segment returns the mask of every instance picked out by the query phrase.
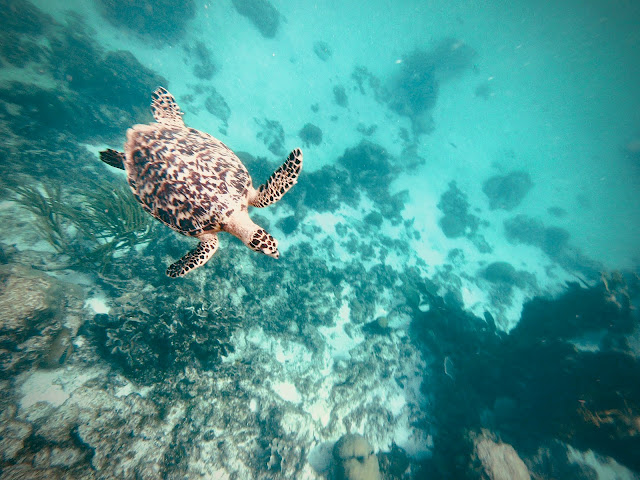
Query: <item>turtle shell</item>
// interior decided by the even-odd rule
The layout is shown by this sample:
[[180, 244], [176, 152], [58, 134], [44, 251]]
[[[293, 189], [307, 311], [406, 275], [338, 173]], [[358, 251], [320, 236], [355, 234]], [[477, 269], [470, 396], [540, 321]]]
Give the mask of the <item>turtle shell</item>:
[[220, 231], [236, 211], [247, 210], [248, 196], [251, 180], [248, 172], [238, 157], [224, 144], [212, 136], [197, 129], [153, 123], [149, 125], [136, 125], [127, 131], [125, 168], [130, 186], [136, 198], [147, 212], [171, 228], [183, 234], [193, 236], [206, 231]]

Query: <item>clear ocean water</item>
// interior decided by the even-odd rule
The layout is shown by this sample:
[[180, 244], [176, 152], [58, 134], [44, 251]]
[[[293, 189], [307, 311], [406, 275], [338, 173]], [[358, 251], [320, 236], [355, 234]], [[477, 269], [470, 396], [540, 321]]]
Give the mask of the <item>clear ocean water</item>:
[[640, 479], [640, 3], [629, 0], [351, 2], [271, 0], [82, 1], [0, 0], [0, 467], [2, 479], [559, 479]]

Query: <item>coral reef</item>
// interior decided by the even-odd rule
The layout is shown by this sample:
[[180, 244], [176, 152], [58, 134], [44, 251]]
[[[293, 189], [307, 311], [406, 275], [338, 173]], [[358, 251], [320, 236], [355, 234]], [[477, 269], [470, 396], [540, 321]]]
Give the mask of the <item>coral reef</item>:
[[481, 463], [484, 471], [490, 480], [530, 480], [531, 476], [525, 464], [512, 446], [501, 442], [496, 442], [489, 432], [484, 431], [474, 439], [474, 452], [478, 459]]
[[34, 366], [53, 368], [63, 365], [69, 358], [72, 350], [71, 340], [80, 325], [81, 295], [77, 289], [43, 273], [32, 269], [16, 265], [1, 265], [0, 270], [0, 378], [4, 379], [29, 369]]
[[346, 108], [348, 105], [348, 97], [346, 93], [345, 87], [342, 85], [335, 85], [333, 89], [334, 100], [337, 105]]
[[183, 36], [189, 21], [196, 15], [196, 3], [192, 0], [181, 0], [177, 2], [169, 0], [145, 0], [134, 2], [122, 2], [115, 0], [100, 0], [101, 11], [103, 16], [113, 25], [123, 30], [132, 32], [144, 39], [159, 46], [163, 44], [175, 44]]
[[395, 81], [394, 88], [389, 89], [393, 94], [389, 99], [389, 107], [400, 115], [414, 117], [434, 108], [439, 90], [439, 85], [436, 75], [436, 66], [433, 62], [430, 53], [419, 50], [406, 56], [401, 65], [401, 72]]
[[[165, 305], [161, 292], [157, 292], [156, 309], [140, 309], [128, 303], [117, 309], [111, 315], [99, 315], [95, 318], [92, 332], [106, 357], [115, 360], [122, 368], [125, 375], [132, 380], [145, 385], [151, 385], [173, 375], [187, 367], [203, 370], [209, 370], [219, 362], [221, 358], [234, 350], [228, 341], [240, 319], [228, 306], [204, 304], [196, 308], [190, 305], [173, 304], [171, 310]], [[165, 301], [171, 301], [169, 296]]]
[[[140, 64], [130, 52], [120, 51], [105, 52], [93, 38], [79, 18], [71, 17], [66, 25], [51, 23], [45, 28], [36, 29], [34, 34], [42, 54], [33, 60], [44, 77], [50, 76], [57, 88], [42, 87], [43, 83], [27, 83], [21, 80], [7, 81], [0, 90], [0, 109], [13, 132], [22, 135], [27, 134], [37, 139], [46, 138], [53, 134], [60, 133], [72, 135], [79, 141], [122, 141], [123, 132], [131, 125], [149, 118], [148, 107], [148, 94], [159, 84], [167, 84], [165, 80]], [[30, 15], [36, 19], [46, 17], [34, 11]]]
[[260, 130], [256, 135], [257, 138], [262, 140], [267, 147], [269, 151], [278, 156], [281, 156], [285, 154], [284, 143], [284, 130], [281, 124], [276, 120], [265, 119], [261, 120], [256, 118], [254, 119], [260, 128]]
[[476, 51], [459, 40], [448, 38], [440, 41], [428, 50], [418, 48], [404, 55], [398, 70], [385, 84], [364, 66], [357, 66], [350, 77], [356, 82], [358, 90], [364, 95], [370, 89], [376, 101], [386, 106], [398, 115], [408, 117], [411, 121], [413, 134], [417, 136], [432, 131], [433, 123], [428, 113], [435, 106], [441, 83], [462, 74], [472, 66]]
[[25, 67], [29, 63], [42, 61], [47, 52], [38, 40], [45, 35], [54, 23], [53, 18], [42, 12], [27, 0], [2, 0], [0, 4], [0, 15], [3, 19], [3, 27], [0, 33], [0, 57], [11, 65], [21, 68]]
[[483, 191], [489, 199], [491, 210], [498, 209], [511, 210], [519, 205], [532, 187], [533, 184], [528, 173], [521, 171], [514, 171], [503, 176], [497, 175], [486, 180], [483, 184]]
[[451, 181], [448, 186], [448, 190], [441, 195], [440, 200], [437, 206], [443, 212], [444, 216], [439, 220], [439, 224], [445, 235], [449, 238], [455, 238], [463, 236], [470, 236], [476, 233], [480, 225], [480, 219], [469, 212], [470, 205], [468, 202], [466, 194], [459, 189], [455, 181]]
[[567, 257], [571, 255], [569, 244], [570, 235], [568, 231], [560, 227], [546, 227], [543, 222], [535, 218], [521, 214], [504, 221], [505, 237], [512, 243], [520, 243], [538, 247], [548, 255], [560, 262], [565, 262], [570, 261]]
[[333, 458], [336, 463], [335, 472], [335, 476], [336, 480], [381, 480], [378, 460], [374, 453], [373, 449], [367, 440], [359, 434], [345, 434], [335, 444], [333, 450]]
[[507, 303], [515, 287], [525, 291], [529, 287], [534, 288], [538, 286], [534, 275], [525, 271], [517, 271], [510, 263], [497, 261], [490, 264], [481, 271], [479, 276], [488, 281], [491, 285], [492, 295], [494, 303]]
[[327, 61], [332, 55], [332, 50], [328, 43], [323, 41], [316, 41], [313, 47], [314, 53], [323, 61]]
[[401, 221], [401, 212], [407, 199], [407, 191], [402, 191], [392, 195], [388, 192], [388, 186], [402, 171], [403, 167], [398, 165], [396, 160], [381, 146], [369, 141], [363, 140], [357, 145], [346, 149], [344, 153], [338, 160], [336, 165], [326, 166], [316, 171], [306, 174], [307, 181], [298, 185], [294, 193], [284, 198], [283, 202], [295, 206], [298, 216], [304, 216], [304, 211], [309, 209], [321, 212], [337, 210], [341, 203], [356, 208], [363, 194], [366, 194], [374, 203], [380, 214], [396, 225]]
[[201, 41], [197, 41], [192, 45], [185, 45], [184, 48], [189, 60], [193, 61], [192, 69], [195, 76], [202, 80], [210, 80], [217, 71], [218, 69], [213, 59], [211, 50]]
[[301, 139], [303, 143], [306, 147], [313, 145], [320, 145], [322, 142], [322, 131], [319, 127], [315, 125], [307, 122], [299, 132], [298, 135]]
[[233, 5], [237, 12], [249, 19], [265, 38], [274, 38], [279, 27], [280, 19], [280, 14], [272, 4], [267, 0], [232, 0]]
[[[627, 336], [637, 328], [638, 320], [629, 301], [640, 293], [635, 274], [604, 276], [603, 281], [592, 287], [582, 287], [575, 283], [567, 285], [566, 293], [555, 299], [537, 298], [525, 304], [520, 322], [507, 336], [497, 331], [490, 313], [484, 320], [471, 315], [424, 290], [430, 305], [429, 311], [417, 315], [413, 325], [416, 332], [435, 357], [434, 362], [443, 362], [435, 400], [436, 424], [447, 425], [447, 431], [436, 438], [433, 461], [426, 465], [423, 474], [435, 475], [439, 472], [456, 472], [456, 478], [474, 478], [475, 464], [466, 462], [456, 463], [454, 459], [471, 459], [475, 443], [468, 433], [489, 429], [514, 448], [529, 466], [532, 477], [551, 470], [553, 463], [566, 470], [566, 450], [542, 461], [539, 450], [557, 439], [583, 450], [591, 449], [612, 457], [635, 471], [640, 466], [634, 452], [637, 447], [637, 437], [631, 424], [640, 414], [640, 389], [626, 380], [640, 373], [640, 363], [631, 353]], [[447, 375], [446, 361], [455, 368], [455, 381]], [[598, 339], [598, 333], [603, 335], [594, 346], [580, 344], [589, 339]], [[433, 378], [427, 388], [434, 389]]]
[[215, 88], [211, 87], [205, 100], [205, 107], [207, 111], [218, 118], [223, 121], [223, 125], [225, 129], [228, 127], [228, 120], [231, 114], [230, 108], [224, 98]]

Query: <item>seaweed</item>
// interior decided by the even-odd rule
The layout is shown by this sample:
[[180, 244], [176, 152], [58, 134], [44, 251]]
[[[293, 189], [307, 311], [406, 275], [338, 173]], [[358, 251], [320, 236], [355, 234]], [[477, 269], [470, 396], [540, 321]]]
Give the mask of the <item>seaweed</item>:
[[10, 187], [18, 197], [22, 206], [31, 212], [40, 220], [41, 230], [47, 241], [58, 253], [62, 254], [67, 250], [70, 240], [65, 224], [66, 224], [65, 216], [63, 212], [67, 208], [62, 201], [62, 192], [59, 185], [43, 185], [41, 190], [36, 187], [32, 186], [18, 185], [20, 186]]
[[64, 268], [79, 268], [89, 265], [101, 265], [103, 271], [110, 266], [116, 253], [131, 249], [137, 245], [151, 240], [153, 224], [149, 216], [136, 204], [126, 186], [111, 188], [100, 185], [92, 185], [88, 191], [82, 193], [82, 208], [69, 204], [60, 185], [43, 184], [42, 186], [21, 185], [12, 188], [22, 206], [34, 214], [39, 221], [41, 233], [58, 254], [70, 257]]

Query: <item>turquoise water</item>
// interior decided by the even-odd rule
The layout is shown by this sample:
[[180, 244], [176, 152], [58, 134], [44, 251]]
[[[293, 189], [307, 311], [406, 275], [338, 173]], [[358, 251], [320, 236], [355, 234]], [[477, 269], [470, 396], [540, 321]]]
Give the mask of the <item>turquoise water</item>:
[[[0, 148], [0, 471], [2, 478], [183, 478], [242, 479], [639, 478], [640, 344], [638, 321], [640, 258], [640, 5], [630, 1], [490, 2], [299, 2], [251, 0], [156, 2], [8, 1], [0, 1], [0, 128], [4, 138]], [[211, 248], [214, 234], [197, 239], [182, 235], [167, 201], [187, 220], [214, 230], [226, 211], [220, 201], [193, 197], [193, 184], [164, 181], [178, 164], [172, 133], [148, 148], [127, 141], [128, 128], [153, 122], [152, 95], [161, 86], [172, 95], [186, 125], [216, 138], [192, 132], [189, 148], [208, 159], [193, 183], [214, 176], [216, 196], [236, 187], [216, 169], [220, 141], [230, 149], [231, 171], [246, 168], [253, 182], [236, 202], [249, 202], [250, 220], [275, 239], [280, 258], [262, 254], [246, 235], [247, 219], [225, 221], [214, 256], [180, 278], [168, 278], [164, 271], [203, 241]], [[295, 184], [275, 203], [259, 209], [253, 195], [298, 147], [305, 157], [301, 174], [282, 177]], [[122, 166], [114, 155], [109, 166], [99, 159], [108, 148], [125, 154]], [[187, 132], [161, 123], [153, 132]], [[168, 155], [156, 163], [155, 146]], [[142, 209], [134, 194], [148, 199]]]

